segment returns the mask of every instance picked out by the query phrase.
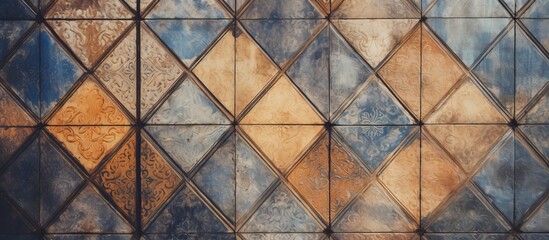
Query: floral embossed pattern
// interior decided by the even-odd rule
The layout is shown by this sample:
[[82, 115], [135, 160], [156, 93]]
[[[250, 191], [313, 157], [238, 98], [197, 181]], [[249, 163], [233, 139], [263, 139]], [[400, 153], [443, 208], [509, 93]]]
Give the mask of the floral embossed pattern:
[[0, 0], [0, 239], [29, 239], [160, 240], [183, 239], [227, 240], [390, 240], [467, 240], [478, 239], [549, 240], [549, 0]]

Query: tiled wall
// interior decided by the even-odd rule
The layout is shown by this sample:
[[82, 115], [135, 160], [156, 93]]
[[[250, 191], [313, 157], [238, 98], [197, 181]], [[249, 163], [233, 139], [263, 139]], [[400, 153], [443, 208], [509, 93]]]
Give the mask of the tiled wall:
[[0, 213], [0, 239], [293, 239], [297, 240], [330, 239], [549, 239], [549, 0], [145, 0], [16, 0], [1, 0], [0, 5]]

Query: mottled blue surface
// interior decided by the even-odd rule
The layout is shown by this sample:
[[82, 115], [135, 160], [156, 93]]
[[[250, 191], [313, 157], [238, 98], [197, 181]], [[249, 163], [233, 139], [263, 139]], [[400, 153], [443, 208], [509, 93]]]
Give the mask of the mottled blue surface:
[[323, 17], [313, 6], [308, 0], [294, 0], [290, 1], [272, 0], [254, 0], [251, 4], [246, 10], [242, 17], [244, 19], [269, 19], [292, 18], [318, 18]]
[[186, 233], [192, 233], [201, 232], [206, 233], [225, 232], [229, 231], [225, 227], [213, 214], [206, 206], [191, 190], [188, 186], [185, 186], [171, 201], [156, 219], [152, 222], [147, 231], [149, 233], [168, 233], [182, 235]]
[[500, 211], [506, 216], [509, 221], [513, 221], [514, 217], [513, 215], [514, 187], [514, 138], [507, 139], [505, 144], [499, 148], [492, 158], [482, 168], [473, 179], [475, 183], [487, 196]]
[[329, 74], [329, 31], [327, 27], [312, 43], [292, 66], [287, 72], [292, 81], [297, 85], [325, 117], [329, 117]]
[[16, 42], [20, 39], [33, 23], [32, 21], [0, 21], [0, 60], [4, 58], [7, 54], [10, 49], [14, 46]]
[[26, 7], [20, 0], [3, 0], [1, 1], [0, 2], [0, 18], [7, 19], [7, 18], [12, 19], [30, 19], [34, 18], [34, 15], [30, 9], [30, 8]]
[[155, 6], [147, 18], [226, 18], [228, 17], [224, 12], [220, 4], [215, 0], [162, 0]]
[[83, 73], [81, 69], [67, 54], [57, 43], [47, 31], [43, 29], [40, 35], [40, 76], [41, 102], [40, 106], [42, 115], [46, 114], [60, 99], [71, 87], [74, 83]]
[[200, 233], [194, 234], [175, 233], [173, 234], [147, 234], [147, 238], [151, 240], [178, 240], [182, 239], [189, 240], [232, 240], [236, 239], [234, 234], [198, 234]]
[[22, 234], [24, 235], [16, 234], [0, 234], [0, 239], [18, 240], [41, 240], [40, 236], [36, 235]]
[[446, 0], [439, 0], [429, 11], [427, 15], [429, 17], [510, 17], [501, 3], [497, 0], [470, 0], [466, 1]]
[[[541, 43], [545, 49], [549, 51], [549, 19], [522, 19], [521, 22], [525, 24], [525, 25], [531, 33], [532, 33], [539, 43]], [[548, 6], [549, 7], [549, 3]]]
[[40, 222], [45, 223], [52, 215], [56, 210], [60, 208], [63, 203], [75, 189], [78, 185], [82, 183], [83, 179], [69, 163], [67, 159], [61, 155], [60, 151], [56, 148], [43, 136], [41, 136], [40, 141], [41, 142], [40, 149], [40, 167], [40, 187], [41, 191], [40, 200]]
[[521, 126], [520, 129], [524, 132], [527, 137], [533, 144], [536, 149], [540, 152], [548, 159], [549, 159], [549, 126], [547, 125], [524, 125], [526, 126]]
[[236, 193], [237, 191], [236, 200], [236, 215], [237, 219], [244, 214], [276, 178], [275, 176], [252, 148], [245, 143], [243, 139], [239, 136], [236, 143]]
[[292, 194], [287, 187], [282, 184], [271, 194], [254, 214], [243, 228], [241, 232], [319, 232], [323, 230], [315, 222], [312, 218], [303, 208]]
[[35, 30], [31, 35], [16, 52], [10, 59], [8, 63], [0, 70], [0, 76], [19, 96], [35, 114], [39, 115], [39, 79], [40, 75], [39, 50], [39, 31]]
[[218, 206], [219, 206], [223, 213], [234, 223], [235, 215], [235, 155], [235, 136], [231, 134], [205, 163], [193, 178], [196, 185]]
[[438, 218], [429, 226], [428, 230], [435, 232], [505, 232], [509, 229], [498, 221], [493, 214], [480, 200], [469, 188], [464, 188], [456, 197]]
[[535, 159], [529, 151], [520, 141], [516, 141], [515, 144], [515, 220], [520, 219], [528, 209], [532, 207], [545, 192], [549, 191], [549, 174], [543, 165]]
[[523, 120], [526, 123], [545, 124], [549, 123], [549, 91], [546, 91], [545, 93], [533, 107], [529, 110], [527, 114]]
[[[543, 0], [536, 0], [532, 5], [527, 11], [524, 15], [525, 17], [536, 18], [549, 17], [549, 1]], [[519, 0], [520, 2], [524, 2], [526, 0]]]
[[220, 33], [223, 28], [229, 23], [229, 20], [148, 20], [147, 22], [165, 44], [174, 51], [181, 60], [189, 67], [196, 59]]
[[543, 233], [533, 233], [531, 234], [525, 233], [520, 235], [524, 240], [549, 240], [549, 234]]
[[24, 218], [9, 201], [5, 195], [0, 192], [0, 217], [0, 233], [29, 233], [32, 231], [30, 227]]
[[386, 158], [389, 154], [393, 152], [406, 136], [412, 131], [413, 127], [409, 126], [345, 126], [340, 126], [335, 128], [343, 137], [350, 146], [371, 169], [376, 169]]
[[23, 153], [10, 165], [0, 178], [0, 186], [10, 197], [16, 201], [18, 205], [24, 209], [28, 215], [32, 217], [33, 221], [37, 221], [39, 216], [39, 187], [38, 183], [39, 179], [39, 143], [35, 140], [31, 145], [27, 147]]
[[365, 61], [351, 47], [343, 38], [332, 29], [330, 40], [330, 77], [331, 83], [330, 96], [331, 114], [333, 114], [341, 105], [355, 90], [359, 85], [367, 80], [372, 73], [372, 71]]
[[351, 125], [370, 125], [393, 124], [403, 125], [406, 124], [413, 124], [412, 120], [408, 115], [404, 113], [402, 106], [400, 105], [386, 88], [381, 86], [379, 80], [372, 80], [353, 101], [349, 107], [345, 110], [336, 122], [336, 124]]
[[546, 200], [542, 205], [538, 211], [534, 213], [525, 225], [521, 228], [523, 231], [532, 232], [549, 232], [549, 200]]
[[514, 95], [515, 91], [514, 84], [514, 67], [515, 63], [514, 52], [514, 29], [511, 29], [497, 44], [483, 60], [475, 67], [474, 72], [484, 84], [498, 99], [509, 112], [513, 114], [514, 102]]
[[447, 19], [431, 18], [426, 21], [434, 31], [460, 58], [466, 66], [471, 66], [480, 55], [485, 51], [488, 46], [510, 21], [509, 19], [501, 18], [496, 18], [484, 19], [481, 21], [471, 18], [459, 18]]
[[295, 55], [298, 51], [312, 35], [313, 33], [317, 32], [320, 25], [324, 21], [319, 19], [311, 20], [300, 20], [294, 19], [292, 20], [243, 20], [242, 22], [251, 35], [265, 50], [274, 61], [281, 66], [287, 63], [288, 60]]
[[199, 88], [189, 79], [185, 79], [181, 84], [161, 106], [153, 116], [149, 122], [153, 124], [228, 124], [229, 121], [223, 114]]
[[447, 233], [441, 234], [443, 233], [439, 234], [426, 234], [427, 238], [431, 240], [508, 240], [509, 236], [506, 234], [497, 234], [475, 233]]

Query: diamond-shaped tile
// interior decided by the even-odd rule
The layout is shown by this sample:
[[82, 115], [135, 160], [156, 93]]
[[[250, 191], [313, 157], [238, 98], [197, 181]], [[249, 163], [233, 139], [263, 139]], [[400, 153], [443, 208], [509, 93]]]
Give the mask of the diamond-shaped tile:
[[32, 21], [0, 21], [0, 59], [3, 59], [8, 53], [11, 49], [23, 36], [29, 29], [33, 23]]
[[334, 25], [341, 33], [371, 66], [376, 67], [387, 55], [402, 39], [413, 27], [418, 22], [417, 19], [354, 19], [350, 20], [339, 20], [333, 21]]
[[259, 149], [281, 172], [285, 172], [307, 148], [306, 147], [311, 145], [313, 141], [319, 134], [323, 126], [287, 125], [241, 125], [241, 127]]
[[252, 0], [252, 2], [246, 10], [242, 17], [244, 19], [269, 19], [292, 18], [321, 18], [322, 16], [320, 12], [316, 10], [312, 3], [308, 0], [279, 1], [277, 0]]
[[498, 0], [469, 1], [462, 1], [442, 0], [438, 0], [434, 5], [428, 12], [427, 16], [432, 17], [482, 17], [486, 18], [491, 17], [509, 17], [509, 14], [505, 10]]
[[80, 0], [58, 0], [54, 4], [48, 12], [46, 16], [48, 18], [96, 18], [100, 19], [123, 18], [131, 18], [132, 15], [128, 9], [118, 0], [96, 0], [92, 1]]
[[300, 94], [288, 78], [284, 74], [257, 103], [241, 122], [243, 124], [322, 124], [323, 122], [313, 108]]
[[383, 1], [369, 0], [345, 0], [333, 13], [333, 18], [419, 18], [419, 13], [408, 0], [387, 0]]
[[210, 19], [215, 18], [228, 18], [220, 4], [215, 0], [160, 0], [153, 8], [146, 18], [183, 18], [187, 19], [192, 18], [206, 18]]

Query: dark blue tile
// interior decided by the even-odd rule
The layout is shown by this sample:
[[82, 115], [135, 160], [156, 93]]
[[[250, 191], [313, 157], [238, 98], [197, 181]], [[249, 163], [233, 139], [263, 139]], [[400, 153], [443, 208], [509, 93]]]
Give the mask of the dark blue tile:
[[4, 194], [0, 193], [0, 234], [4, 233], [30, 233], [32, 230], [29, 224], [24, 218], [8, 200]]
[[547, 158], [549, 158], [549, 126], [543, 125], [525, 125], [520, 128], [523, 132], [524, 132], [527, 137], [533, 144], [536, 149], [540, 152]]
[[4, 58], [8, 52], [32, 25], [34, 23], [31, 21], [0, 21], [0, 59]]
[[34, 14], [32, 12], [24, 3], [19, 0], [2, 0], [0, 3], [0, 18], [7, 19], [30, 19], [34, 18]]
[[146, 18], [228, 18], [220, 4], [215, 0], [162, 0], [152, 9], [151, 13]]
[[242, 17], [244, 19], [269, 19], [292, 18], [317, 18], [322, 17], [321, 15], [309, 1], [310, 0], [294, 0], [290, 1], [270, 0], [253, 0], [249, 7], [246, 10]]

